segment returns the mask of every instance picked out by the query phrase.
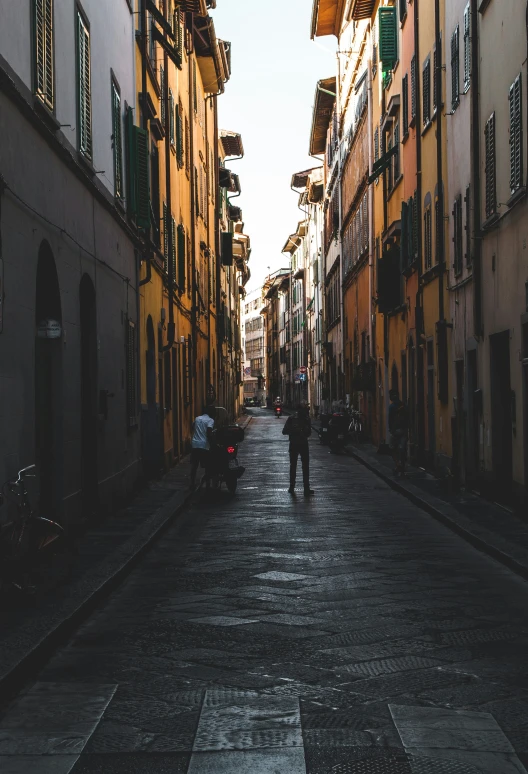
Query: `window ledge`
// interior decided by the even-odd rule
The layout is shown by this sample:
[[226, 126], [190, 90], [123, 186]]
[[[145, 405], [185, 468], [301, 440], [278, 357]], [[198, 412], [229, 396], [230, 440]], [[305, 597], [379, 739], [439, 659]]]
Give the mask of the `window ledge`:
[[389, 193], [388, 194], [387, 198], [387, 202], [390, 201], [390, 200], [396, 191], [403, 179], [403, 173], [401, 173], [394, 183], [393, 187]]
[[416, 271], [418, 263], [416, 258], [415, 258], [410, 262], [407, 267], [405, 267], [402, 271], [402, 275], [408, 278]]
[[53, 113], [43, 102], [38, 96], [34, 96], [33, 104], [36, 111], [39, 115], [48, 125], [53, 131], [58, 131], [60, 128], [60, 123], [57, 119]]
[[506, 203], [509, 208], [513, 208], [518, 202], [525, 198], [527, 191], [526, 186], [520, 186], [510, 198]]
[[88, 158], [85, 154], [80, 151], [77, 151], [77, 158], [81, 165], [93, 178], [96, 174], [96, 171], [93, 165], [92, 160]]
[[424, 285], [428, 284], [438, 277], [440, 273], [440, 264], [435, 264], [425, 271], [422, 276], [422, 282]]
[[491, 2], [491, 0], [481, 0], [481, 2], [478, 9], [479, 13], [484, 14]]
[[432, 120], [430, 119], [424, 126], [422, 131], [421, 134], [422, 137], [428, 132], [432, 125]]
[[401, 140], [402, 144], [406, 144], [409, 138], [409, 131], [406, 131]]
[[497, 213], [495, 213], [486, 219], [482, 225], [482, 230], [487, 231], [491, 230], [497, 226], [501, 216]]
[[413, 128], [414, 129], [416, 125], [416, 115], [412, 116], [409, 122], [409, 128]]
[[460, 98], [458, 98], [456, 102], [451, 104], [451, 114], [454, 114], [460, 105]]

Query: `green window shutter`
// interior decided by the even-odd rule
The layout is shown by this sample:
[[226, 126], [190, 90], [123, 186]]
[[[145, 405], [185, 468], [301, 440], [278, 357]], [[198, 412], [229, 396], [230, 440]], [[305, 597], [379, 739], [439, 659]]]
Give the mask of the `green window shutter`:
[[186, 256], [185, 252], [186, 244], [185, 229], [183, 224], [179, 224], [177, 231], [177, 247], [178, 263], [177, 282], [182, 292], [185, 290], [185, 278]]
[[469, 88], [471, 76], [471, 48], [470, 25], [470, 7], [468, 2], [464, 12], [464, 89], [466, 90]]
[[384, 71], [393, 70], [398, 58], [398, 48], [397, 27], [396, 8], [393, 6], [380, 7], [378, 12], [379, 32], [379, 57], [382, 62]]
[[171, 217], [171, 266], [172, 278], [174, 284], [177, 280], [176, 273], [176, 223], [174, 217]]
[[149, 167], [148, 132], [134, 125], [133, 130], [135, 165], [136, 205], [136, 223], [139, 228], [150, 229], [150, 201], [149, 178]]
[[495, 144], [495, 113], [492, 113], [485, 126], [485, 205], [486, 217], [488, 218], [496, 213], [497, 209], [496, 182], [496, 167]]
[[175, 45], [177, 53], [181, 62], [183, 58], [183, 30], [181, 22], [180, 8], [176, 8], [174, 12], [173, 19], [173, 32], [175, 40]]
[[408, 94], [408, 75], [406, 74], [402, 80], [402, 100], [403, 122], [403, 133], [405, 137], [408, 134], [409, 124], [409, 117]]
[[78, 127], [78, 138], [79, 150], [88, 158], [92, 159], [92, 121], [91, 90], [90, 63], [90, 38], [89, 31], [80, 13], [79, 12], [77, 17], [78, 25], [78, 116], [79, 120]]
[[168, 106], [169, 112], [169, 132], [171, 146], [175, 144], [175, 124], [174, 103], [174, 99], [173, 94], [171, 89], [169, 89], [169, 102]]
[[133, 110], [129, 107], [126, 114], [125, 120], [126, 142], [127, 168], [127, 208], [129, 216], [135, 216], [137, 212], [137, 202], [135, 176], [135, 156], [134, 135]]
[[34, 0], [34, 20], [35, 38], [34, 42], [35, 50], [34, 54], [35, 66], [35, 91], [38, 97], [52, 110], [54, 105], [53, 60], [53, 0]]
[[116, 198], [123, 198], [124, 193], [123, 186], [122, 140], [121, 113], [121, 98], [115, 83], [112, 81], [112, 138], [113, 150], [114, 172], [114, 190]]
[[183, 165], [183, 122], [182, 109], [179, 103], [176, 106], [176, 144], [177, 162], [180, 169]]

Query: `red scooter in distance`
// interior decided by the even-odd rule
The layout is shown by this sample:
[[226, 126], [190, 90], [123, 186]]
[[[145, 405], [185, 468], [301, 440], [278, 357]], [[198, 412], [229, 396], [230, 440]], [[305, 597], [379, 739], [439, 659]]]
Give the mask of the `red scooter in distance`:
[[283, 412], [282, 406], [278, 405], [274, 409], [276, 417], [279, 418], [282, 416]]

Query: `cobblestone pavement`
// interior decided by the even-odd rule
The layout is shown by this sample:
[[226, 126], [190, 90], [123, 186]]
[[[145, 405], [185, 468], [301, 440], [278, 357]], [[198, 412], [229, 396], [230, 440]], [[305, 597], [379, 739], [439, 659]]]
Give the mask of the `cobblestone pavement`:
[[311, 443], [313, 499], [288, 495], [287, 444], [280, 432], [285, 422], [257, 409], [239, 456], [248, 468], [236, 495], [197, 493], [192, 505], [192, 521], [184, 534], [169, 530], [117, 591], [0, 717], [0, 771], [4, 774], [184, 774], [505, 774], [525, 772], [528, 765], [528, 584], [477, 550], [387, 487], [379, 478], [349, 457], [329, 455], [327, 448]]

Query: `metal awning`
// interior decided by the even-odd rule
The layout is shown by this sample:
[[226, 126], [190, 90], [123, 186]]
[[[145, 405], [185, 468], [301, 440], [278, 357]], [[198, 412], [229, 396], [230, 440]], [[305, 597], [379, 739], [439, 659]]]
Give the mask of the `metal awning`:
[[334, 108], [336, 88], [336, 76], [321, 80], [317, 84], [314, 102], [314, 107], [310, 139], [310, 155], [320, 155], [325, 153], [326, 147], [326, 142], [328, 130]]
[[363, 19], [370, 19], [374, 11], [376, 3], [375, 0], [352, 0], [350, 11], [350, 18], [356, 21]]
[[346, 4], [346, 0], [314, 0], [312, 13], [311, 32], [311, 38], [329, 35], [339, 36], [339, 34]]
[[220, 135], [220, 140], [224, 153], [225, 157], [244, 157], [244, 151], [241, 134], [234, 132], [225, 130], [221, 130]]

